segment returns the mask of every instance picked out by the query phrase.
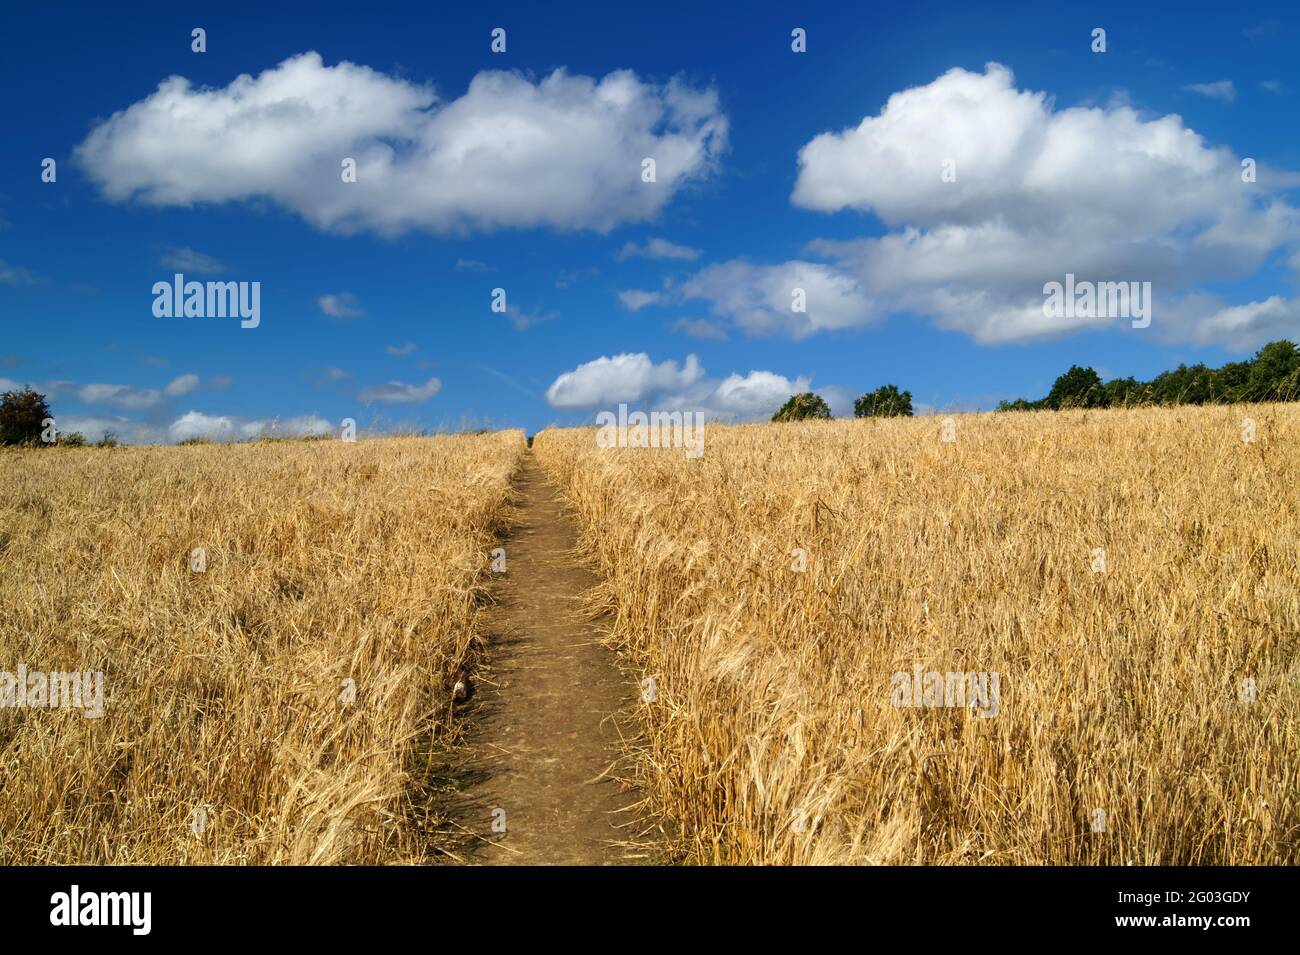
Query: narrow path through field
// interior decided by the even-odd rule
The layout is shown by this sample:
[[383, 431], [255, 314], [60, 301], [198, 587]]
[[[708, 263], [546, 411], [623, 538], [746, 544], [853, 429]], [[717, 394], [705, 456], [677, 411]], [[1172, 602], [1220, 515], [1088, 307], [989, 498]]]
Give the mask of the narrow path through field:
[[[638, 854], [615, 844], [632, 840], [631, 811], [624, 811], [637, 799], [608, 774], [620, 754], [617, 720], [635, 700], [636, 687], [617, 669], [614, 652], [601, 644], [599, 634], [581, 613], [581, 597], [597, 580], [575, 554], [578, 530], [555, 487], [548, 480], [529, 451], [518, 478], [519, 522], [505, 546], [507, 572], [496, 579], [498, 604], [492, 610], [489, 663], [468, 716], [473, 724], [467, 743], [481, 766], [463, 795], [464, 826], [480, 837], [471, 861], [487, 864], [627, 864]], [[492, 822], [504, 820], [505, 832], [494, 831]]]

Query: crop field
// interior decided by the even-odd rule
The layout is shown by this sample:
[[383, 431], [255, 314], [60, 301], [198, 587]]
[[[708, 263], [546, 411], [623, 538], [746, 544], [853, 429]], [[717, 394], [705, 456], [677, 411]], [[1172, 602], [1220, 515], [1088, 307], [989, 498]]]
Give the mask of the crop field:
[[[479, 622], [490, 547], [507, 512], [511, 478], [526, 444], [520, 431], [479, 436], [96, 449], [18, 450], [0, 452], [0, 668], [6, 675], [0, 732], [0, 864], [296, 864], [418, 862], [428, 858], [438, 820], [427, 815], [422, 768], [433, 748], [449, 743], [452, 688], [483, 651]], [[86, 681], [58, 684], [55, 674], [86, 674]]]
[[[527, 451], [522, 433], [160, 447], [8, 450], [0, 465], [0, 864], [347, 864], [457, 862], [652, 861], [697, 864], [1295, 864], [1300, 780], [1300, 407], [1281, 406], [1041, 412], [708, 426], [698, 447], [603, 447], [594, 429], [547, 429]], [[468, 709], [452, 699], [458, 682], [487, 689]], [[453, 761], [476, 769], [464, 777], [442, 771]]]
[[593, 429], [544, 431], [533, 451], [577, 510], [583, 544], [604, 577], [591, 606], [611, 613], [612, 635], [645, 691], [636, 773], [682, 860], [709, 863], [1054, 864], [1295, 864], [1300, 780], [1300, 411], [1294, 405], [1028, 413], [708, 427], [705, 452], [694, 460], [680, 449], [598, 448]]

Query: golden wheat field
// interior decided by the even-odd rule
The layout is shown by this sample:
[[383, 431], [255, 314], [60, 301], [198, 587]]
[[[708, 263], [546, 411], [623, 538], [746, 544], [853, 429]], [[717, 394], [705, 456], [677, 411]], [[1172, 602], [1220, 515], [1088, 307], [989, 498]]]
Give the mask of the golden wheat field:
[[585, 599], [644, 693], [627, 761], [644, 812], [666, 836], [660, 857], [703, 864], [1295, 864], [1300, 823], [1300, 407], [1275, 405], [708, 426], [702, 457], [677, 449], [599, 448], [592, 429], [544, 430], [527, 452], [522, 433], [356, 441], [266, 441], [237, 445], [11, 451], [0, 454], [0, 667], [102, 673], [102, 714], [76, 708], [0, 707], [0, 864], [421, 863], [437, 858], [448, 825], [430, 791], [433, 754], [466, 748], [450, 691], [488, 659], [489, 552], [510, 534], [514, 476], [530, 452], [571, 504], [600, 583]]
[[[954, 416], [947, 430], [939, 417], [708, 427], [705, 453], [692, 461], [681, 450], [597, 447], [593, 430], [550, 430], [537, 436], [534, 453], [572, 501], [604, 581], [592, 607], [612, 613], [612, 633], [638, 678], [654, 681], [635, 764], [652, 806], [676, 831], [683, 860], [710, 863], [1139, 864], [1295, 864], [1300, 766], [1300, 408], [1264, 406]], [[895, 694], [898, 677], [932, 672], [996, 676], [997, 706], [929, 705], [949, 698]]]
[[515, 431], [478, 436], [167, 447], [12, 451], [0, 454], [0, 669], [102, 672], [102, 717], [72, 709], [0, 708], [0, 863], [231, 864], [415, 862], [426, 858], [431, 842], [421, 789], [421, 761], [449, 732], [450, 690], [482, 650], [478, 622], [490, 543], [497, 535], [524, 438]]

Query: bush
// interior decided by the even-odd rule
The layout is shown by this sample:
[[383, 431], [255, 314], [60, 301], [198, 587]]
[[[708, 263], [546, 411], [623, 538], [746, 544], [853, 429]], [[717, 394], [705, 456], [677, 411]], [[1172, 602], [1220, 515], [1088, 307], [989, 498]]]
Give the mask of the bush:
[[997, 407], [998, 411], [1040, 410], [1042, 406], [1040, 402], [1030, 402], [1022, 398], [1018, 398], [1014, 400], [1004, 400], [1000, 401]]
[[887, 384], [871, 392], [866, 393], [854, 401], [854, 412], [856, 417], [871, 417], [914, 416], [910, 391], [900, 392], [896, 385]]
[[0, 444], [8, 444], [41, 445], [45, 420], [52, 417], [45, 396], [29, 388], [4, 392], [0, 397]]
[[59, 434], [57, 440], [58, 447], [84, 447], [88, 444], [85, 436], [79, 432], [65, 432]]
[[790, 398], [772, 418], [772, 422], [817, 419], [832, 419], [829, 407], [821, 397], [813, 393], [801, 393]]

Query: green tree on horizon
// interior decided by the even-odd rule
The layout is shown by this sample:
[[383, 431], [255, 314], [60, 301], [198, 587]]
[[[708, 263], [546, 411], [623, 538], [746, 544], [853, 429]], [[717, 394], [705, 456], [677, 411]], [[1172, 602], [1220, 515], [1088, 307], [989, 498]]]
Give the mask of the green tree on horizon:
[[900, 391], [895, 384], [887, 384], [873, 391], [865, 393], [854, 401], [854, 412], [856, 417], [875, 417], [914, 416], [911, 391]]
[[0, 445], [40, 445], [45, 421], [52, 416], [45, 396], [28, 387], [7, 391], [0, 395]]
[[818, 394], [807, 392], [791, 396], [783, 406], [774, 414], [771, 420], [777, 422], [817, 419], [823, 420], [831, 419], [832, 415], [827, 404]]

